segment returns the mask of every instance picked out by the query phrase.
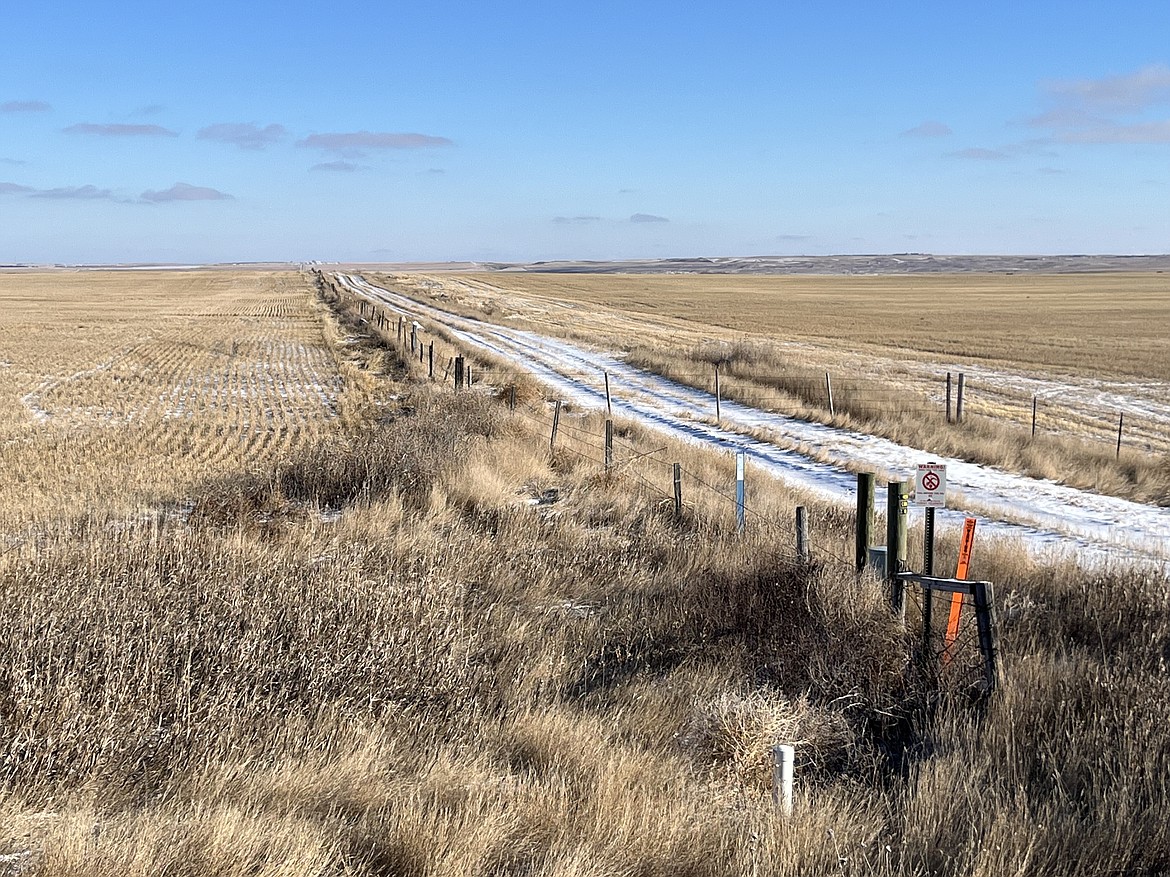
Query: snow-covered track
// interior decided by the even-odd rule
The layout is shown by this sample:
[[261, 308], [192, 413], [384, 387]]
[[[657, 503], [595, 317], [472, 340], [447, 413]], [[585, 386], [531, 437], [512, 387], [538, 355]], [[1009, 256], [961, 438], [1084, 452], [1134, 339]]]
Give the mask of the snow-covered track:
[[647, 424], [675, 437], [748, 452], [751, 462], [781, 479], [829, 500], [850, 501], [856, 485], [852, 470], [875, 470], [907, 478], [917, 463], [930, 461], [947, 464], [949, 509], [942, 515], [942, 524], [956, 525], [966, 513], [977, 513], [982, 531], [1021, 538], [1037, 555], [1073, 556], [1090, 565], [1136, 563], [1170, 571], [1170, 509], [1147, 505], [937, 455], [879, 437], [804, 421], [726, 401], [721, 402], [722, 428], [710, 422], [715, 402], [710, 394], [633, 367], [612, 355], [535, 333], [503, 327], [451, 313], [375, 285], [358, 276], [339, 274], [336, 278], [351, 291], [415, 319], [434, 321], [465, 343], [475, 345], [532, 373], [563, 398], [594, 409], [605, 406], [604, 376], [608, 372], [614, 393], [615, 413]]

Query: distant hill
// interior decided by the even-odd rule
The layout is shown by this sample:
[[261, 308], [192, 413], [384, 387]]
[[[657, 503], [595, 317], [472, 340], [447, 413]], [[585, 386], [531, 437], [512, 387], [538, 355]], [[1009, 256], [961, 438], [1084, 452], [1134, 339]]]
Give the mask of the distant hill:
[[1084, 273], [1170, 271], [1170, 254], [1128, 256], [1106, 255], [1007, 256], [993, 255], [940, 255], [907, 253], [882, 255], [782, 256], [603, 261], [553, 261], [529, 263], [483, 263], [483, 269], [497, 271], [559, 273], [730, 274], [813, 274], [846, 275], [991, 273]]

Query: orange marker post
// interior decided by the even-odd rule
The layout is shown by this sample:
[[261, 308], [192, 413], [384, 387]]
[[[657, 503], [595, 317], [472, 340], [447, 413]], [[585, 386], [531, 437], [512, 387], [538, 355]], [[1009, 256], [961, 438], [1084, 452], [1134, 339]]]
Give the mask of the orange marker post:
[[[953, 593], [952, 598], [947, 628], [945, 638], [945, 647], [942, 659], [943, 666], [948, 666], [951, 661], [954, 642], [957, 639], [963, 602], [963, 593]], [[976, 527], [976, 518], [966, 518], [964, 524], [955, 579], [967, 580]]]

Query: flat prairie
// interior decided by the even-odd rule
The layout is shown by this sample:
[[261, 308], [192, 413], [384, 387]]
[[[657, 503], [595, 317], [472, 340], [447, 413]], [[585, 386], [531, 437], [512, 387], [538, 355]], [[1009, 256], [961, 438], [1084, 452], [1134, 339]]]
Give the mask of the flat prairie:
[[[175, 271], [0, 274], [0, 701], [0, 877], [204, 877], [433, 877], [522, 874], [543, 877], [788, 875], [1165, 874], [1170, 857], [1166, 796], [1170, 768], [1167, 580], [1144, 571], [1035, 565], [1013, 545], [981, 537], [970, 576], [996, 582], [999, 675], [993, 692], [968, 610], [945, 663], [938, 661], [947, 599], [924, 636], [920, 592], [911, 592], [904, 619], [891, 614], [886, 583], [853, 567], [853, 514], [786, 490], [752, 489], [744, 533], [736, 525], [728, 456], [619, 420], [612, 468], [597, 453], [605, 415], [567, 409], [550, 448], [551, 404], [529, 380], [513, 411], [485, 381], [458, 393], [406, 350], [369, 304], [308, 273]], [[602, 342], [616, 312], [553, 297], [527, 300], [534, 323], [540, 309]], [[414, 275], [419, 288], [510, 319], [512, 302], [473, 277], [445, 287]], [[794, 811], [780, 817], [771, 798], [774, 744], [796, 747]], [[797, 558], [791, 525], [797, 502], [807, 503], [811, 558]], [[442, 362], [470, 354], [477, 374], [496, 367], [436, 334]], [[664, 492], [674, 460], [686, 475], [682, 509]], [[957, 540], [942, 533], [936, 560], [953, 569]], [[671, 317], [692, 339], [704, 325]]]
[[650, 324], [679, 320], [732, 333], [769, 334], [833, 346], [897, 348], [908, 356], [955, 357], [1101, 375], [1170, 379], [1170, 274], [984, 275], [873, 276], [618, 275], [498, 274], [467, 275], [489, 295], [521, 295], [539, 302], [626, 313]]

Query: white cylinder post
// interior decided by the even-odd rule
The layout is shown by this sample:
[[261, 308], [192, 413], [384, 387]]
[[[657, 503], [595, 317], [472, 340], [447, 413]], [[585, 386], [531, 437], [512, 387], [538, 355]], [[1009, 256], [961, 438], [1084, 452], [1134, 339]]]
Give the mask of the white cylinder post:
[[777, 810], [784, 816], [791, 816], [793, 808], [793, 782], [795, 751], [794, 745], [784, 744], [776, 744], [772, 749], [774, 765], [773, 780], [773, 802]]

